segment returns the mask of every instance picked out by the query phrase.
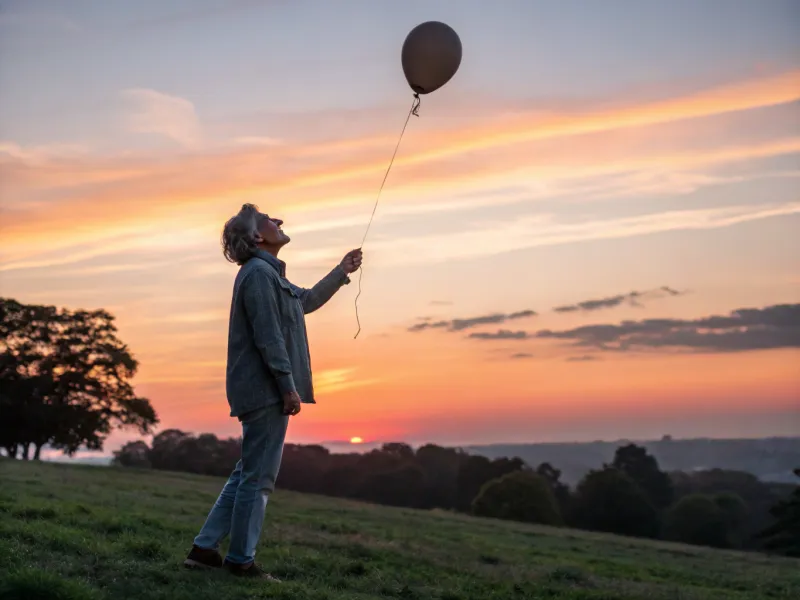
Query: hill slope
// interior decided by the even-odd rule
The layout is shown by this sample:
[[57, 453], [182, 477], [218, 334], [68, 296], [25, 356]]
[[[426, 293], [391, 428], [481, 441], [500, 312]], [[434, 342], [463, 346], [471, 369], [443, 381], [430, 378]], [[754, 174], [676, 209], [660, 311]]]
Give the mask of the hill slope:
[[35, 464], [0, 459], [0, 598], [81, 600], [98, 598], [160, 599], [270, 598], [332, 600], [379, 598], [452, 600], [527, 599], [549, 598], [610, 600], [640, 598], [691, 599], [800, 598], [800, 561], [705, 549], [509, 523], [440, 513], [381, 507], [279, 491], [271, 499], [257, 560], [284, 580], [281, 584], [239, 581], [224, 573], [188, 572], [180, 565], [223, 480], [184, 474], [56, 464]]

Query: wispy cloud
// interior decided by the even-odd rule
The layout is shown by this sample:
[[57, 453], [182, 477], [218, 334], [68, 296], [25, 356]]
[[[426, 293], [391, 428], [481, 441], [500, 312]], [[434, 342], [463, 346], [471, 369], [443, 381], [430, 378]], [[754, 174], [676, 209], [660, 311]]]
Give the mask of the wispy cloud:
[[[13, 193], [14, 203], [4, 208], [2, 254], [4, 264], [30, 262], [34, 255], [57, 252], [63, 260], [76, 246], [89, 243], [113, 248], [118, 238], [138, 230], [142, 239], [159, 228], [166, 235], [171, 222], [191, 207], [195, 224], [202, 219], [209, 224], [205, 235], [217, 236], [217, 225], [229, 212], [220, 208], [271, 194], [271, 210], [289, 210], [304, 222], [297, 225], [298, 233], [364, 226], [366, 218], [359, 208], [374, 191], [375, 177], [387, 167], [375, 151], [378, 137], [327, 142], [236, 144], [200, 151], [198, 146], [174, 156], [99, 157], [39, 154], [34, 162], [28, 149], [10, 145], [12, 152], [0, 153], [0, 178], [6, 191]], [[587, 111], [557, 115], [517, 114], [512, 118], [487, 116], [485, 122], [470, 127], [437, 130], [435, 124], [400, 156], [381, 210], [381, 219], [460, 211], [483, 206], [527, 202], [576, 194], [587, 200], [607, 194], [625, 194], [625, 186], [654, 185], [640, 180], [625, 181], [632, 173], [672, 171], [688, 175], [704, 167], [800, 152], [800, 138], [719, 147], [673, 148], [643, 143], [647, 134], [633, 144], [631, 138], [592, 136], [574, 144], [540, 145], [547, 141], [575, 137], [581, 131], [608, 131], [662, 118], [652, 107], [668, 103], [673, 109], [663, 122], [694, 116], [699, 95], [606, 111]], [[494, 222], [479, 245], [474, 243], [477, 232], [466, 228], [460, 235], [438, 234], [429, 238], [406, 231], [404, 240], [388, 237], [371, 241], [371, 250], [392, 264], [477, 256], [577, 240], [614, 238], [682, 228], [713, 227], [795, 212], [792, 204], [694, 210], [562, 223], [553, 215], [539, 214], [510, 223]], [[130, 124], [135, 130], [156, 132], [189, 145], [199, 143], [201, 132], [191, 102], [144, 88], [127, 91], [135, 112]], [[705, 92], [701, 110], [722, 113], [744, 104], [753, 107], [781, 101], [796, 73], [743, 84], [738, 88], [753, 96], [744, 100], [730, 95], [731, 86]], [[500, 198], [487, 193], [480, 197], [455, 199], [461, 193], [500, 186], [519, 186], [524, 192]], [[330, 260], [332, 249], [317, 246], [298, 253], [298, 261], [311, 265]], [[516, 139], [527, 139], [519, 127], [533, 129], [531, 146], [520, 152]], [[414, 244], [414, 251], [405, 257], [398, 256], [405, 244]], [[690, 185], [705, 185], [709, 180], [694, 176]], [[61, 237], [47, 234], [54, 226], [65, 232]], [[335, 209], [337, 213], [321, 218], [318, 211]], [[674, 179], [655, 179], [668, 186], [678, 185]], [[439, 198], [445, 185], [452, 200]], [[116, 206], [126, 204], [124, 220]], [[48, 198], [47, 210], [42, 210], [42, 197]], [[490, 154], [473, 153], [477, 148]]]
[[341, 369], [333, 369], [323, 370], [314, 376], [315, 391], [319, 394], [331, 394], [353, 388], [373, 385], [381, 381], [375, 378], [359, 379], [352, 376], [355, 370], [354, 368], [343, 368]]
[[249, 146], [267, 146], [267, 147], [283, 145], [283, 141], [277, 138], [262, 136], [240, 136], [233, 139], [234, 144]]
[[783, 304], [760, 308], [741, 308], [722, 316], [710, 316], [692, 320], [670, 319], [649, 319], [634, 321], [624, 321], [618, 324], [595, 324], [561, 331], [541, 330], [535, 334], [535, 338], [571, 341], [575, 347], [624, 352], [647, 350], [667, 351], [672, 350], [684, 350], [702, 352], [730, 352], [784, 348], [800, 348], [800, 304]]
[[525, 331], [514, 331], [501, 329], [495, 332], [478, 332], [470, 333], [468, 337], [470, 338], [482, 340], [524, 340], [529, 338], [530, 334]]
[[89, 154], [89, 148], [82, 144], [70, 143], [51, 143], [25, 147], [12, 141], [6, 140], [0, 140], [0, 158], [2, 154], [8, 158], [24, 162], [32, 166], [45, 164], [54, 159], [69, 157], [76, 158]]
[[[669, 211], [606, 219], [592, 219], [576, 222], [560, 222], [555, 216], [542, 214], [525, 218], [509, 219], [489, 228], [484, 225], [458, 232], [424, 236], [387, 238], [371, 242], [371, 254], [384, 265], [414, 265], [491, 256], [533, 248], [600, 240], [621, 239], [671, 231], [716, 229], [773, 217], [800, 214], [800, 201], [787, 203], [746, 206], [729, 206], [707, 209]], [[339, 252], [338, 248], [317, 248], [304, 256], [309, 260], [323, 260], [328, 263]]]
[[193, 103], [182, 97], [167, 94], [153, 89], [141, 88], [132, 88], [121, 91], [121, 95], [129, 104], [128, 111], [125, 117], [125, 123], [130, 132], [141, 133], [154, 133], [168, 137], [187, 147], [195, 147], [201, 140], [201, 134], [199, 121]]
[[565, 305], [556, 307], [552, 310], [559, 313], [565, 313], [582, 311], [587, 312], [616, 307], [626, 303], [632, 306], [640, 307], [643, 306], [643, 301], [651, 299], [656, 299], [664, 297], [672, 297], [684, 294], [667, 286], [663, 286], [657, 289], [641, 292], [635, 291], [608, 297], [587, 300], [570, 305]]
[[499, 324], [514, 320], [536, 316], [536, 312], [532, 310], [525, 310], [506, 314], [498, 313], [468, 318], [463, 318], [437, 321], [425, 320], [408, 328], [412, 332], [417, 332], [430, 329], [443, 329], [448, 331], [455, 332], [488, 324]]
[[[478, 180], [494, 177], [504, 180], [519, 179], [522, 169], [529, 175], [535, 169], [537, 180], [549, 184], [554, 177], [576, 178], [645, 170], [672, 171], [800, 151], [800, 139], [787, 139], [718, 148], [671, 149], [631, 146], [631, 139], [601, 140], [594, 134], [619, 131], [678, 121], [705, 115], [720, 114], [800, 99], [800, 71], [764, 80], [751, 81], [653, 103], [635, 104], [602, 111], [591, 110], [543, 116], [533, 111], [498, 117], [490, 114], [471, 126], [438, 129], [434, 125], [398, 158], [393, 171], [392, 193], [401, 194], [410, 187], [445, 185], [454, 193], [461, 183], [466, 190]], [[145, 218], [159, 211], [167, 198], [172, 206], [218, 203], [221, 198], [292, 191], [291, 206], [329, 206], [364, 202], [363, 194], [374, 192], [375, 176], [387, 167], [376, 151], [392, 143], [381, 136], [275, 145], [236, 144], [173, 157], [94, 158], [79, 162], [54, 160], [32, 172], [26, 163], [1, 164], [3, 179], [10, 185], [33, 185], [40, 189], [100, 180], [106, 184], [60, 202], [56, 220], [61, 224], [69, 214], [92, 214], [90, 208], [110, 200], [129, 202], [133, 212]], [[154, 90], [137, 88], [123, 92], [133, 108], [127, 124], [135, 130], [159, 133], [186, 144], [196, 144], [201, 135], [194, 107], [189, 101]], [[578, 146], [549, 143], [593, 133]], [[475, 151], [498, 153], [488, 159]], [[535, 144], [521, 153], [518, 144]], [[94, 217], [107, 223], [108, 216]]]

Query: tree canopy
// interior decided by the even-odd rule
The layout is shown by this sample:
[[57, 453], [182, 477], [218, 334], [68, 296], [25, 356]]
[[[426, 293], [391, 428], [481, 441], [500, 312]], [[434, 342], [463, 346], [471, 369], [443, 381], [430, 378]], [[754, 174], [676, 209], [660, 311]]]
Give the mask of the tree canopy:
[[0, 297], [0, 409], [4, 417], [0, 426], [0, 444], [10, 457], [16, 457], [21, 449], [22, 458], [28, 458], [31, 446], [35, 449], [34, 458], [39, 458], [41, 449], [46, 445], [72, 455], [81, 447], [99, 451], [113, 428], [132, 428], [147, 435], [159, 420], [148, 399], [137, 396], [131, 383], [139, 365], [127, 347], [118, 337], [113, 315], [104, 310], [70, 310], [42, 305], [26, 305], [12, 299]]

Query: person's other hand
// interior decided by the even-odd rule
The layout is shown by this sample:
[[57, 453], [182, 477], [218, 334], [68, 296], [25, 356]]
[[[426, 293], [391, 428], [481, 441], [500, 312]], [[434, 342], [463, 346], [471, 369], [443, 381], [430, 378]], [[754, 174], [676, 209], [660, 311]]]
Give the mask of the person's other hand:
[[341, 268], [348, 274], [352, 273], [360, 268], [362, 261], [362, 253], [361, 249], [354, 249], [347, 253], [342, 260], [340, 264]]
[[293, 416], [299, 413], [301, 409], [301, 400], [299, 394], [295, 391], [289, 392], [283, 396], [283, 410], [285, 414]]

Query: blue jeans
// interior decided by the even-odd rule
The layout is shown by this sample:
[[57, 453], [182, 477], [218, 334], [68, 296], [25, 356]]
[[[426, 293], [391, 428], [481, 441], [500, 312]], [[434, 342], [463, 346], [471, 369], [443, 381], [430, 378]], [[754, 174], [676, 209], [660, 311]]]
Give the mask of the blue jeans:
[[247, 413], [240, 417], [243, 429], [241, 456], [193, 543], [198, 547], [208, 549], [217, 549], [222, 540], [230, 533], [230, 545], [226, 559], [231, 563], [246, 564], [254, 560], [263, 522], [269, 494], [273, 492], [281, 461], [289, 417], [283, 414], [283, 404], [276, 404]]

